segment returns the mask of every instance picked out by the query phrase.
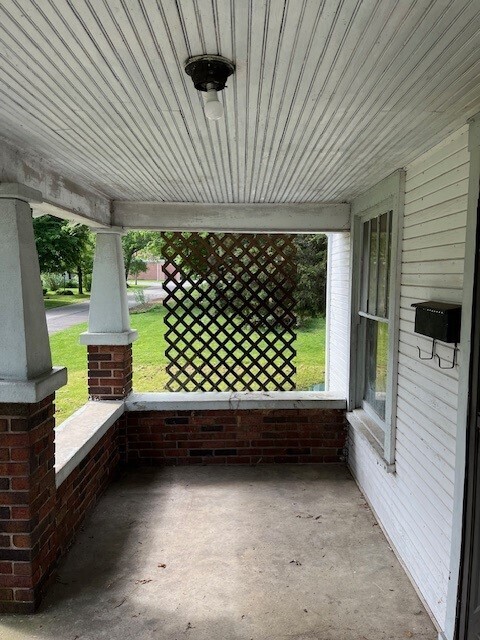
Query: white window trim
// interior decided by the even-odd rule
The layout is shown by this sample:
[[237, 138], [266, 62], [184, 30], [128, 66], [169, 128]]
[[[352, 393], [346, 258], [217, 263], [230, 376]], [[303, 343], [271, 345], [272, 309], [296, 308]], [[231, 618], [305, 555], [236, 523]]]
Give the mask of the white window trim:
[[383, 456], [388, 472], [394, 472], [396, 433], [396, 404], [398, 376], [398, 355], [401, 267], [401, 260], [405, 182], [405, 171], [398, 170], [357, 198], [352, 202], [351, 215], [351, 231], [352, 235], [351, 250], [351, 339], [349, 396], [348, 403], [349, 411], [360, 410], [364, 413], [362, 421], [365, 425], [378, 423], [363, 409], [364, 381], [364, 357], [365, 339], [363, 327], [360, 322], [360, 306], [361, 279], [363, 254], [361, 243], [363, 223], [368, 220], [388, 211], [392, 211], [392, 221], [391, 258], [389, 282], [389, 334], [385, 420], [382, 425], [385, 435], [384, 439]]

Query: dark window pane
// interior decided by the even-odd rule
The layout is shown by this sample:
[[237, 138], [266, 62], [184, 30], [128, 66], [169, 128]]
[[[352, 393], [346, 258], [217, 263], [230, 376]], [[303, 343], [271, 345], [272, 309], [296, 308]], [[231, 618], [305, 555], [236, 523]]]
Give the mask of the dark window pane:
[[363, 225], [363, 238], [362, 261], [362, 270], [361, 293], [360, 307], [362, 311], [367, 312], [368, 310], [368, 294], [369, 272], [369, 257], [370, 235], [370, 221], [366, 221]]
[[365, 383], [365, 400], [383, 421], [385, 418], [385, 410], [387, 375], [388, 345], [388, 324], [368, 319], [366, 322], [366, 360]]
[[377, 315], [377, 288], [378, 266], [378, 219], [375, 218], [370, 221], [370, 236], [369, 259], [368, 261], [369, 265], [368, 302], [368, 306], [367, 310], [369, 314]]
[[390, 213], [385, 213], [379, 219], [379, 245], [378, 268], [378, 287], [377, 310], [377, 316], [388, 318], [388, 284], [389, 272], [390, 250], [391, 239], [390, 224]]

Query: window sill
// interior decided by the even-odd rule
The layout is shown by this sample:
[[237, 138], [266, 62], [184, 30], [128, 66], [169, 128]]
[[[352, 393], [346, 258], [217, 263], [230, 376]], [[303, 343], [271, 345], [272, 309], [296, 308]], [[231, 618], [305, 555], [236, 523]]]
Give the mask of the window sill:
[[273, 391], [271, 392], [172, 392], [150, 393], [132, 393], [126, 400], [126, 411], [200, 410], [238, 410], [261, 409], [313, 409], [317, 408], [326, 409], [346, 409], [346, 399], [332, 393], [324, 392], [296, 391]]
[[347, 420], [354, 431], [368, 443], [376, 456], [380, 465], [389, 473], [395, 473], [395, 464], [387, 462], [384, 457], [381, 441], [383, 438], [383, 432], [373, 419], [362, 409], [356, 409], [346, 414]]

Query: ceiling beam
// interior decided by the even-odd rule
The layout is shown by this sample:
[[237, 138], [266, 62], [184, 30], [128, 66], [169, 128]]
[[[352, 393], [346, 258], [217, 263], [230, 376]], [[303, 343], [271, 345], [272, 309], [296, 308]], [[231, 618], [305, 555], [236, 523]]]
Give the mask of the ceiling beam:
[[345, 231], [350, 228], [350, 205], [345, 203], [281, 203], [275, 204], [257, 203], [251, 204], [233, 203], [211, 204], [114, 201], [112, 205], [112, 225], [130, 229], [144, 229], [168, 231], [197, 231], [259, 233], [263, 232], [274, 233], [307, 233]]
[[35, 216], [47, 214], [96, 227], [110, 226], [110, 200], [104, 196], [81, 186], [56, 172], [41, 159], [33, 156], [2, 141], [0, 145], [0, 182], [23, 184], [42, 193], [43, 202], [33, 204], [32, 208]]

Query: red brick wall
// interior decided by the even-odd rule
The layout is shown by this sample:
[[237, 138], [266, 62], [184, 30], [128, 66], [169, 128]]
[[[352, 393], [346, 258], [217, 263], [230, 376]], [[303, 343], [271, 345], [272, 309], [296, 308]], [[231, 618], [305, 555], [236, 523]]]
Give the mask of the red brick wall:
[[[346, 434], [345, 411], [320, 409], [187, 411], [156, 411], [127, 413], [115, 423], [61, 485], [55, 490], [53, 427], [53, 396], [35, 405], [0, 405], [0, 612], [30, 613], [36, 608], [52, 575], [56, 561], [66, 552], [83, 521], [111, 480], [120, 461], [135, 465], [148, 464], [202, 464], [315, 463], [338, 462], [342, 460]], [[115, 359], [98, 359], [92, 361], [114, 363]]]
[[132, 344], [127, 345], [105, 346], [88, 345], [87, 351], [88, 355], [88, 381], [89, 395], [92, 399], [109, 400], [116, 400], [125, 398], [132, 390]]
[[346, 437], [345, 411], [321, 409], [287, 409], [281, 410], [166, 411], [129, 412], [126, 417], [126, 449], [125, 456], [128, 463], [136, 465], [146, 463], [178, 465], [195, 464], [213, 464], [304, 463], [323, 463], [338, 462], [342, 460]]
[[53, 396], [37, 404], [24, 405], [0, 404], [0, 613], [31, 613], [37, 608], [52, 576], [57, 561], [67, 550], [84, 520], [112, 479], [120, 459], [119, 434], [123, 418], [114, 424], [61, 485], [56, 490], [54, 464]]
[[33, 612], [51, 576], [56, 557], [55, 512], [54, 430], [54, 396], [50, 396], [35, 404], [0, 404], [0, 611], [5, 612], [26, 613]]
[[56, 504], [56, 523], [58, 552], [60, 556], [68, 550], [85, 517], [95, 504], [114, 476], [120, 457], [118, 443], [120, 420], [113, 425], [89, 453], [60, 486], [57, 491]]
[[[162, 267], [162, 263], [147, 261], [147, 271], [142, 273], [138, 274], [137, 279], [139, 280], [160, 281], [165, 281], [165, 276]], [[129, 278], [133, 280], [136, 279], [134, 275], [130, 274]]]

